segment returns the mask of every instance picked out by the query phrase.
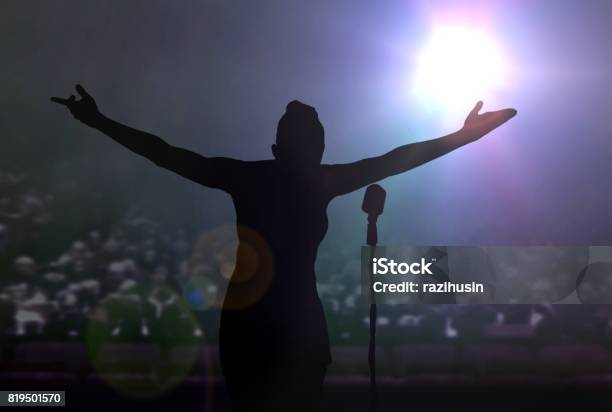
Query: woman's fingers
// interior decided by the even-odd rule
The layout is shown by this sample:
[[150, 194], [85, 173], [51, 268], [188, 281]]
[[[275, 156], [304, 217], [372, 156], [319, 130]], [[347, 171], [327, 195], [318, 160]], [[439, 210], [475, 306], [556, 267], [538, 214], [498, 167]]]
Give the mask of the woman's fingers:
[[474, 107], [469, 114], [470, 117], [474, 117], [478, 115], [478, 112], [482, 109], [483, 103], [483, 101], [478, 101]]
[[481, 115], [482, 116], [492, 117], [497, 118], [503, 119], [503, 121], [507, 121], [513, 117], [518, 113], [515, 109], [510, 108], [508, 109], [503, 109], [498, 111], [492, 112], [488, 112]]
[[512, 108], [508, 109], [503, 110], [507, 113], [505, 113], [508, 118], [509, 119], [517, 115], [517, 110]]
[[51, 101], [62, 105], [66, 105], [67, 106], [70, 100], [58, 97], [51, 97], [50, 99]]
[[477, 124], [483, 126], [488, 129], [492, 130], [500, 126], [505, 123], [517, 114], [517, 111], [514, 109], [504, 109], [497, 111], [484, 113], [480, 115], [478, 119]]
[[87, 91], [79, 84], [77, 84], [76, 87], [76, 89], [79, 94], [82, 98], [91, 98], [91, 97]]
[[66, 99], [58, 97], [51, 97], [51, 101], [52, 101], [59, 104], [67, 106], [70, 106], [71, 104], [76, 102], [76, 97], [73, 95], [72, 95], [67, 99]]

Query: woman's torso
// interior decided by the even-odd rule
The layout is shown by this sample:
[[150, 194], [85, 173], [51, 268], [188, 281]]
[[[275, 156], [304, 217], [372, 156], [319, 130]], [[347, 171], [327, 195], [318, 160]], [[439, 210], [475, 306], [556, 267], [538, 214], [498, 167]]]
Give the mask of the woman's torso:
[[330, 198], [325, 191], [320, 167], [304, 173], [283, 169], [274, 160], [252, 163], [241, 179], [241, 183], [232, 194], [237, 216], [237, 227], [239, 242], [235, 269], [226, 293], [221, 324], [221, 341], [228, 350], [238, 339], [257, 339], [262, 346], [250, 345], [255, 350], [260, 352], [264, 348], [296, 355], [301, 353], [328, 358], [328, 337], [323, 310], [316, 291], [315, 264], [318, 247], [328, 229], [326, 211]]

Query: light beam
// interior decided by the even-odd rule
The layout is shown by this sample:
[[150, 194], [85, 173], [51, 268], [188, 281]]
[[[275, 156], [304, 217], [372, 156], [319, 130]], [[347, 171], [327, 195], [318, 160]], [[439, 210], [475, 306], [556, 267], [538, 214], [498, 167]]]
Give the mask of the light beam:
[[477, 100], [484, 100], [490, 103], [493, 96], [507, 85], [509, 74], [509, 69], [507, 59], [501, 47], [495, 42], [494, 38], [483, 31], [461, 26], [445, 26], [434, 29], [431, 35], [422, 51], [417, 58], [415, 75], [413, 81], [413, 92], [418, 99], [424, 100], [428, 104], [439, 106], [446, 111], [457, 111], [466, 112]]

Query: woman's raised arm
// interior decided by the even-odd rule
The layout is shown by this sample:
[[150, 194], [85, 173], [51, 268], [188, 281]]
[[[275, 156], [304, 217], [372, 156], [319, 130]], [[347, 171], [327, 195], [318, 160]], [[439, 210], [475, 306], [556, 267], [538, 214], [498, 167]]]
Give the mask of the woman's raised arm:
[[335, 196], [345, 194], [387, 177], [407, 171], [437, 158], [471, 142], [475, 141], [501, 125], [517, 114], [515, 109], [507, 109], [480, 114], [478, 113], [482, 107], [482, 102], [478, 102], [466, 119], [464, 125], [459, 131], [436, 139], [404, 145], [393, 150], [381, 156], [364, 159], [353, 163], [332, 165], [328, 166], [326, 181], [330, 192]]
[[92, 96], [88, 94], [82, 86], [77, 85], [76, 89], [82, 99], [77, 100], [73, 94], [67, 99], [56, 97], [50, 98], [54, 102], [66, 106], [76, 119], [93, 128], [97, 129], [128, 149], [150, 160], [159, 166], [206, 186], [227, 190], [230, 182], [234, 180], [238, 165], [243, 162], [233, 159], [216, 157], [212, 158], [206, 157], [188, 150], [172, 146], [158, 136], [126, 126], [105, 116], [99, 111], [96, 103]]

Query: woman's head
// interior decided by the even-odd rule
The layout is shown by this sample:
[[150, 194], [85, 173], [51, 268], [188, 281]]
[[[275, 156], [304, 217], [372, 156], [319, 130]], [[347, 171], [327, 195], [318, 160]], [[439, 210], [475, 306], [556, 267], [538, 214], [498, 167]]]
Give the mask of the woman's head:
[[276, 159], [285, 162], [298, 165], [307, 165], [320, 164], [324, 149], [324, 130], [319, 120], [315, 109], [296, 100], [294, 100], [287, 105], [285, 114], [281, 118], [278, 124], [276, 138], [276, 144], [272, 144], [272, 151]]

